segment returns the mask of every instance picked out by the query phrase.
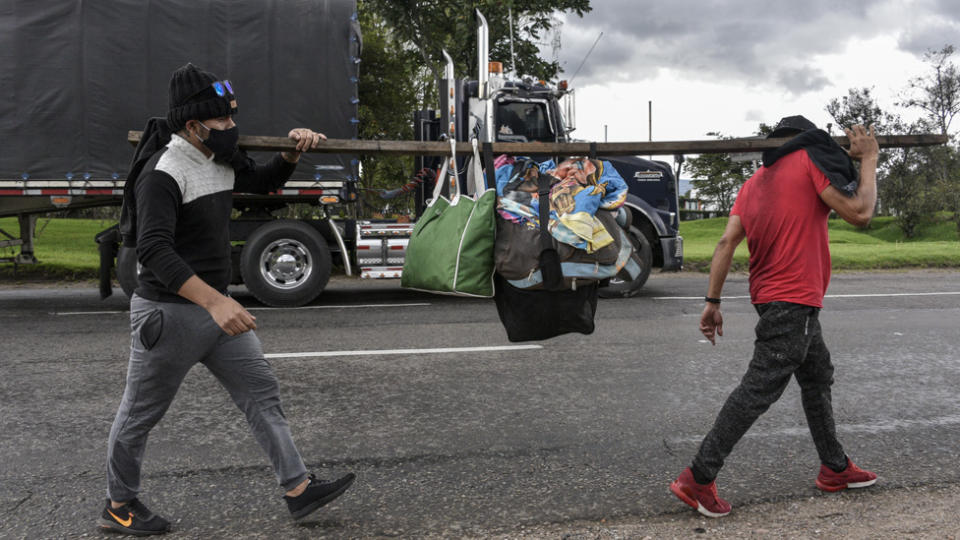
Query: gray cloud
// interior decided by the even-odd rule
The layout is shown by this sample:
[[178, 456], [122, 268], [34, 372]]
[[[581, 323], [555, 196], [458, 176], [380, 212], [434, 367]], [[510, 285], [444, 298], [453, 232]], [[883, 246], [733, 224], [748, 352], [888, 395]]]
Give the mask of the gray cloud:
[[929, 50], [938, 50], [947, 45], [960, 46], [960, 26], [954, 21], [940, 20], [909, 30], [903, 33], [898, 41], [899, 48], [921, 56]]
[[956, 21], [960, 18], [960, 4], [955, 0], [935, 0], [932, 5], [931, 8], [934, 14]]
[[[593, 0], [593, 10], [583, 18], [568, 17], [563, 28], [560, 60], [569, 78], [600, 32], [605, 34], [576, 79], [580, 85], [607, 79], [641, 80], [655, 76], [661, 68], [675, 69], [698, 79], [735, 80], [778, 87], [795, 94], [819, 90], [830, 84], [811, 57], [842, 49], [849, 39], [867, 39], [880, 35], [899, 35], [903, 50], [921, 53], [931, 46], [939, 48], [952, 39], [960, 44], [957, 22], [960, 18], [960, 3], [955, 0], [921, 0], [915, 5], [904, 7], [900, 0], [836, 2], [832, 0], [779, 1], [763, 0], [731, 0], [707, 2], [699, 0], [647, 1], [628, 0]], [[903, 28], [907, 20], [939, 20], [938, 26], [931, 28], [929, 22], [918, 28]], [[919, 17], [917, 10], [931, 17]]]
[[776, 75], [776, 82], [794, 94], [801, 94], [810, 91], [818, 91], [828, 86], [830, 82], [819, 69], [814, 68], [807, 66], [796, 68], [788, 68], [779, 70]]

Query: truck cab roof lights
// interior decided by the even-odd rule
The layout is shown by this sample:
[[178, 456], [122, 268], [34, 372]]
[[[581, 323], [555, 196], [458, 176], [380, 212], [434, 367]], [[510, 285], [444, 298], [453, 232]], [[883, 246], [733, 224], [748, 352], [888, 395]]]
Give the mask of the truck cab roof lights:
[[503, 75], [503, 66], [502, 62], [494, 61], [490, 61], [488, 64], [488, 72], [492, 74], [496, 74]]

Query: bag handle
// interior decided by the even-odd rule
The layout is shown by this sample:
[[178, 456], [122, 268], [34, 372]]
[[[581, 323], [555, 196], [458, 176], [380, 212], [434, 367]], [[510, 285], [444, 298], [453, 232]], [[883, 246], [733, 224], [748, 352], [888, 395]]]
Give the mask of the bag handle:
[[479, 195], [490, 187], [485, 178], [483, 168], [485, 165], [481, 159], [479, 151], [479, 140], [474, 137], [471, 141], [473, 151], [473, 155], [468, 173], [467, 186], [468, 192], [472, 189], [473, 195]]
[[442, 194], [443, 185], [446, 181], [449, 162], [449, 158], [445, 157], [443, 159], [441, 168], [439, 173], [435, 178], [434, 182], [435, 184], [431, 199], [431, 203], [439, 199]]
[[452, 202], [459, 198], [461, 194], [459, 180], [456, 163], [456, 140], [451, 138], [450, 140], [451, 152], [451, 157], [444, 157], [443, 164], [440, 173], [436, 178], [432, 199], [437, 200], [442, 194], [442, 190], [445, 183], [448, 182], [447, 174], [449, 169], [449, 165], [452, 158], [453, 166], [453, 171], [450, 175], [454, 180], [454, 190], [451, 191], [450, 201]]

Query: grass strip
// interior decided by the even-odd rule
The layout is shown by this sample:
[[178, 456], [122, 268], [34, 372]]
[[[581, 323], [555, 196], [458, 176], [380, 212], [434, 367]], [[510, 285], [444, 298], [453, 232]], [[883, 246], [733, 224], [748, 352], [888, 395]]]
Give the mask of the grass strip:
[[[832, 266], [834, 270], [867, 270], [880, 269], [960, 267], [960, 243], [955, 225], [943, 216], [936, 216], [919, 228], [915, 238], [905, 239], [892, 217], [875, 217], [868, 229], [859, 229], [839, 219], [831, 219], [828, 223]], [[727, 218], [715, 218], [704, 220], [681, 222], [680, 232], [684, 239], [684, 267], [689, 270], [708, 271], [714, 249], [726, 226]], [[747, 271], [749, 256], [745, 240], [737, 249], [734, 256], [733, 271]]]
[[[833, 268], [837, 270], [858, 270], [916, 268], [960, 268], [960, 243], [955, 225], [942, 215], [938, 215], [919, 227], [916, 238], [906, 240], [891, 217], [876, 217], [868, 229], [858, 229], [836, 218], [828, 222]], [[109, 220], [56, 218], [42, 217], [37, 220], [35, 239], [35, 254], [40, 261], [38, 265], [18, 265], [14, 277], [14, 264], [0, 263], [0, 279], [73, 281], [96, 279], [100, 261], [94, 236], [115, 223]], [[681, 234], [684, 238], [684, 265], [687, 270], [708, 271], [713, 250], [726, 225], [727, 218], [681, 222]], [[749, 255], [744, 241], [735, 252], [733, 270], [747, 271]], [[0, 228], [15, 236], [20, 233], [16, 218], [1, 218]], [[19, 248], [0, 248], [0, 257], [13, 257]]]

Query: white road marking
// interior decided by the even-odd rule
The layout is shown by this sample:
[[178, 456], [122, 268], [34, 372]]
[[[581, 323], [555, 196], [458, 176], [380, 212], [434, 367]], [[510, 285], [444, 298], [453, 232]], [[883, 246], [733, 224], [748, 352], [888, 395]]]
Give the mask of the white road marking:
[[329, 351], [313, 352], [277, 353], [265, 354], [267, 359], [282, 358], [305, 358], [351, 356], [413, 355], [420, 354], [464, 353], [471, 352], [496, 352], [509, 351], [542, 349], [543, 345], [517, 345], [515, 346], [458, 347], [454, 348], [408, 349], [362, 350]]
[[[664, 296], [662, 297], [651, 297], [652, 300], [699, 300], [703, 301], [705, 296]], [[723, 296], [723, 300], [736, 299], [749, 299], [749, 296]]]
[[116, 314], [128, 314], [130, 311], [85, 311], [81, 312], [54, 312], [50, 313], [51, 315], [58, 316], [87, 315], [93, 315]]
[[250, 311], [291, 310], [335, 309], [377, 308], [406, 307], [431, 306], [431, 303], [403, 303], [401, 304], [378, 304], [356, 305], [328, 305], [306, 306], [291, 308], [258, 307], [246, 308]]
[[916, 296], [943, 296], [960, 295], [960, 292], [922, 292], [920, 293], [887, 293], [865, 294], [844, 294], [826, 295], [825, 298], [859, 298], [882, 297], [893, 297]]
[[[411, 307], [430, 306], [432, 303], [405, 303], [403, 304], [377, 304], [355, 305], [331, 305], [307, 306], [291, 308], [256, 307], [248, 308], [249, 311], [292, 310], [338, 309], [381, 308]], [[943, 292], [892, 293], [852, 294], [828, 294], [824, 298], [872, 298], [926, 296], [955, 296], [960, 295], [960, 291], [947, 291]], [[79, 311], [77, 312], [52, 312], [51, 315], [61, 316], [120, 314], [130, 313], [126, 311]], [[661, 296], [659, 297], [649, 297], [653, 300], [703, 300], [703, 296]], [[749, 299], [749, 296], [725, 296], [724, 300]]]
[[[945, 292], [928, 292], [906, 293], [882, 293], [860, 294], [831, 294], [825, 295], [825, 298], [871, 298], [894, 297], [923, 296], [953, 296], [960, 295], [960, 291], [949, 291]], [[663, 296], [661, 297], [650, 297], [654, 300], [703, 300], [704, 296]], [[749, 299], [749, 296], [724, 296], [723, 300], [732, 299]]]
[[[246, 308], [249, 311], [288, 310], [334, 309], [378, 308], [410, 307], [429, 306], [433, 304], [427, 303], [405, 303], [401, 304], [378, 304], [356, 305], [332, 305], [306, 306], [290, 308], [256, 307]], [[67, 312], [52, 312], [51, 315], [58, 316], [91, 315], [116, 314], [128, 314], [128, 310], [122, 311], [89, 311]]]

